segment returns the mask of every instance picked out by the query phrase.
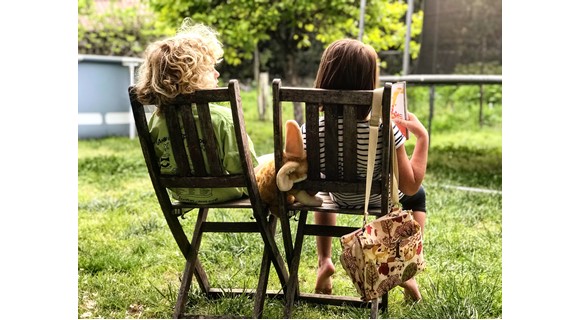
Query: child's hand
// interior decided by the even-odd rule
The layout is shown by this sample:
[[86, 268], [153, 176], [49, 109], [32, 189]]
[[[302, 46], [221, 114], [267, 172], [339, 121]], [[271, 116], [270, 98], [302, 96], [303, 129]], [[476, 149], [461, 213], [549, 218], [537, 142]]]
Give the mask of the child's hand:
[[404, 120], [403, 118], [396, 118], [392, 119], [392, 121], [399, 125], [401, 125], [405, 127], [413, 134], [418, 138], [428, 137], [428, 133], [424, 126], [414, 114], [409, 112], [408, 115], [408, 120]]

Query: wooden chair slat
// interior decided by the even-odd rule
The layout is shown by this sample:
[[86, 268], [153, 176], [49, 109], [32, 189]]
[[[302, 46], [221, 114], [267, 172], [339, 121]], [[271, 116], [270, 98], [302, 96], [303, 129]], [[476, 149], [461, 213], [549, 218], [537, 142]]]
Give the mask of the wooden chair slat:
[[[357, 121], [343, 121], [343, 133], [342, 137], [343, 141], [342, 145], [343, 155], [343, 169], [344, 181], [353, 182], [357, 181], [357, 160], [356, 162], [357, 146], [356, 140], [357, 134]], [[345, 105], [344, 110], [343, 119], [356, 119], [356, 106], [352, 105]]]
[[325, 168], [325, 175], [327, 180], [337, 180], [339, 176], [338, 159], [338, 141], [337, 137], [339, 136], [338, 123], [338, 115], [334, 112], [330, 112], [326, 111], [324, 114], [324, 119], [325, 123], [324, 130]]
[[309, 157], [308, 178], [310, 180], [320, 180], [320, 162], [321, 154], [319, 146], [319, 141], [320, 137], [318, 129], [319, 125], [319, 104], [307, 103], [306, 106], [306, 149]]
[[191, 104], [183, 104], [178, 106], [178, 110], [181, 117], [184, 130], [185, 134], [184, 133], [188, 151], [191, 157], [192, 162], [194, 170], [194, 175], [201, 176], [207, 175], [204, 163], [205, 163], [203, 155], [199, 137], [196, 123], [194, 118]]
[[204, 146], [204, 150], [206, 154], [210, 169], [210, 173], [213, 175], [224, 175], [224, 170], [218, 152], [218, 143], [213, 129], [209, 106], [207, 103], [197, 103], [197, 108], [202, 134], [202, 138]]
[[[273, 108], [273, 127], [274, 149], [274, 156], [276, 165], [280, 164], [282, 162], [284, 146], [284, 138], [282, 130], [283, 126], [282, 107], [282, 102], [280, 99], [280, 79], [275, 79], [272, 84]], [[281, 168], [276, 166], [276, 172]]]
[[173, 100], [173, 103], [178, 104], [191, 104], [192, 102], [197, 103], [206, 104], [212, 102], [226, 102], [230, 101], [230, 93], [223, 88], [217, 88], [215, 89], [203, 90], [199, 90], [195, 92], [190, 94], [186, 94], [178, 96]]
[[180, 175], [191, 175], [191, 170], [183, 139], [182, 125], [181, 126], [177, 111], [178, 105], [169, 105], [164, 111], [164, 115], [166, 119], [171, 144], [171, 148], [173, 153], [177, 168], [177, 173]]
[[287, 90], [281, 91], [279, 99], [281, 101], [300, 101], [306, 103], [310, 103], [319, 105], [323, 103], [332, 104], [368, 105], [372, 104], [372, 91], [364, 90], [331, 90], [308, 88], [294, 88], [286, 87]]

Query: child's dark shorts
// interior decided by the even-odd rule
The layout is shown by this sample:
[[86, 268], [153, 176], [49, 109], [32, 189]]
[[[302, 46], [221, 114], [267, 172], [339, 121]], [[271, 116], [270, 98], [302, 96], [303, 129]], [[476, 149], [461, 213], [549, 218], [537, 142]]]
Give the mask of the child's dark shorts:
[[411, 196], [405, 195], [400, 199], [400, 201], [403, 207], [403, 210], [409, 210], [427, 212], [426, 207], [426, 194], [424, 189], [422, 185], [421, 186], [417, 193]]

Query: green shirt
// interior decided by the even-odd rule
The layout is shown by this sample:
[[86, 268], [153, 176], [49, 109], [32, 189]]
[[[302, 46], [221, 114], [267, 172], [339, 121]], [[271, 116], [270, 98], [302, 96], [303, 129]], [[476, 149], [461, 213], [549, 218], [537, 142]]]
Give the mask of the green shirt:
[[[215, 134], [217, 139], [219, 156], [222, 161], [222, 165], [226, 172], [230, 174], [237, 174], [242, 173], [242, 168], [236, 141], [233, 121], [230, 108], [225, 107], [213, 104], [210, 104], [210, 110]], [[175, 200], [200, 204], [218, 203], [239, 198], [247, 194], [246, 188], [236, 187], [234, 188], [172, 188], [168, 191]], [[177, 170], [175, 159], [171, 147], [167, 125], [164, 116], [155, 112], [149, 121], [149, 131], [154, 142], [155, 150], [158, 159], [162, 174], [175, 174]], [[247, 137], [251, 156], [254, 167], [258, 165], [258, 161], [255, 152], [251, 139]], [[198, 129], [200, 128], [196, 108], [192, 108]], [[209, 171], [209, 167], [205, 161], [207, 170]], [[205, 152], [203, 152], [205, 158]]]

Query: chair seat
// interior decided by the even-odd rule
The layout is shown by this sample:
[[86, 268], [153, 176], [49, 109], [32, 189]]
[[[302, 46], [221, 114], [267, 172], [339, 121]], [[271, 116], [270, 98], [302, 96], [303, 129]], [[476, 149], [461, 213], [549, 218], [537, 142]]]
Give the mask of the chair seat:
[[[289, 209], [297, 211], [304, 210], [326, 212], [338, 212], [346, 214], [359, 215], [363, 215], [363, 208], [343, 208], [334, 203], [328, 193], [320, 193], [317, 195], [323, 199], [323, 204], [317, 207], [311, 206], [306, 206], [301, 203], [297, 202], [288, 206]], [[242, 198], [220, 203], [206, 204], [199, 204], [176, 201], [172, 202], [173, 207], [176, 209], [210, 208], [252, 208], [250, 200], [247, 196]], [[381, 208], [369, 208], [369, 214], [377, 216], [381, 214]]]

